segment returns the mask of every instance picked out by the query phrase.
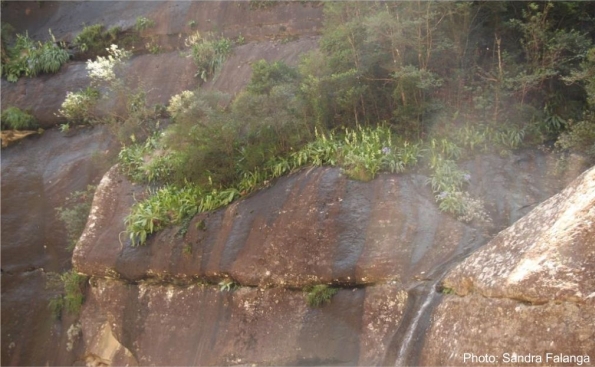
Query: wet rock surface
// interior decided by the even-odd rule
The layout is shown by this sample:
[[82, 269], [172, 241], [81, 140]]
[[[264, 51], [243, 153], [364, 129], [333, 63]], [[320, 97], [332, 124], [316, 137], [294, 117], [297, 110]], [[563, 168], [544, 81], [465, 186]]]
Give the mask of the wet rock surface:
[[[77, 270], [91, 276], [81, 317], [53, 320], [46, 305], [55, 292], [45, 288], [47, 271], [65, 271], [70, 260], [64, 230], [56, 220], [54, 207], [61, 205], [67, 195], [93, 182], [109, 168], [98, 164], [113, 147], [106, 131], [99, 127], [67, 138], [56, 131], [30, 137], [2, 152], [2, 363], [9, 365], [228, 365], [232, 364], [303, 365], [462, 365], [461, 353], [535, 353], [542, 350], [594, 355], [593, 268], [592, 172], [563, 195], [545, 203], [547, 213], [531, 214], [481, 249], [486, 242], [566, 186], [584, 170], [584, 163], [574, 159], [562, 166], [556, 156], [536, 151], [518, 151], [508, 157], [481, 156], [462, 165], [471, 175], [468, 191], [484, 200], [492, 225], [464, 224], [439, 212], [423, 172], [400, 175], [382, 175], [368, 184], [349, 180], [336, 168], [311, 168], [277, 180], [274, 185], [220, 210], [195, 216], [182, 236], [178, 226], [153, 235], [146, 246], [131, 247], [123, 223], [131, 205], [142, 196], [145, 188], [131, 183], [114, 168], [105, 175], [94, 200], [93, 213], [72, 258]], [[237, 94], [250, 79], [250, 63], [261, 58], [295, 64], [301, 54], [315, 47], [323, 10], [300, 2], [278, 4], [270, 9], [248, 10], [249, 2], [40, 2], [11, 3], [2, 11], [2, 19], [40, 39], [48, 37], [48, 27], [60, 39], [71, 40], [85, 23], [131, 28], [140, 15], [156, 21], [156, 26], [141, 33], [163, 47], [163, 54], [135, 54], [125, 70], [131, 81], [141, 80], [151, 103], [166, 103], [173, 94], [199, 86], [192, 61], [178, 54], [188, 33], [213, 31], [234, 38], [241, 34], [248, 44], [236, 47], [217, 77], [202, 87]], [[84, 62], [70, 62], [58, 74], [2, 83], [2, 107], [13, 105], [31, 110], [45, 127], [60, 122], [55, 115], [67, 92], [88, 86]], [[307, 306], [302, 286], [330, 282], [342, 288], [329, 304], [317, 309]], [[434, 289], [445, 273], [477, 249], [476, 253], [448, 275], [445, 285], [457, 295], [438, 295]], [[117, 110], [116, 98], [102, 102], [98, 114]], [[217, 283], [228, 278], [240, 284], [232, 291], [221, 291]]]
[[444, 365], [461, 364], [464, 353], [488, 354], [500, 357], [500, 362], [504, 363], [505, 353], [532, 354], [540, 357], [543, 363], [533, 360], [532, 365], [574, 365], [578, 363], [557, 363], [554, 359], [546, 360], [546, 353], [595, 357], [595, 224], [595, 168], [590, 168], [560, 193], [541, 204], [513, 225], [500, 233], [485, 246], [449, 272], [444, 281], [444, 287], [455, 295], [446, 295], [434, 314], [425, 349], [424, 365]]
[[116, 148], [106, 128], [98, 127], [79, 131], [68, 137], [57, 131], [46, 131], [43, 135], [28, 138], [2, 151], [2, 241], [1, 245], [2, 263], [2, 365], [63, 365], [72, 363], [72, 353], [65, 351], [66, 333], [73, 320], [66, 318], [61, 321], [54, 320], [48, 307], [49, 300], [57, 294], [55, 290], [46, 289], [47, 272], [60, 272], [70, 267], [71, 252], [66, 250], [68, 243], [64, 226], [57, 218], [55, 208], [63, 205], [66, 197], [75, 191], [84, 190], [88, 184], [96, 183], [107, 168], [105, 164], [114, 153]]
[[[231, 292], [220, 291], [218, 287], [197, 284], [184, 287], [144, 284], [130, 286], [119, 281], [98, 279], [92, 288], [81, 321], [84, 326], [106, 319], [112, 328], [113, 335], [124, 345], [141, 365], [228, 365], [232, 364], [303, 365], [370, 364], [382, 355], [382, 341], [390, 335], [391, 328], [386, 326], [398, 324], [407, 295], [398, 284], [358, 289], [343, 289], [335, 295], [331, 303], [319, 309], [307, 306], [303, 291], [280, 288], [266, 289], [242, 287]], [[97, 354], [103, 353], [93, 343], [89, 343], [86, 349]]]
[[[80, 271], [90, 275], [104, 276], [110, 273], [128, 281], [137, 281], [148, 278], [215, 279], [230, 277], [241, 284], [255, 286], [302, 287], [309, 284], [332, 282], [345, 285], [371, 284], [397, 278], [410, 286], [417, 280], [427, 278], [436, 266], [487, 241], [489, 233], [465, 224], [439, 212], [423, 175], [381, 175], [369, 184], [350, 180], [337, 169], [315, 167], [280, 179], [271, 187], [218, 211], [198, 215], [190, 223], [184, 236], [179, 235], [180, 227], [167, 229], [151, 237], [146, 246], [131, 247], [128, 238], [116, 234], [125, 231], [123, 220], [138, 191], [113, 169], [106, 177], [98, 192], [93, 211], [111, 213], [93, 220], [93, 230], [84, 235], [74, 253], [74, 261]], [[523, 206], [527, 212], [532, 203], [542, 201], [560, 188], [552, 183], [546, 184], [537, 175], [555, 163], [554, 159], [535, 152], [522, 152], [510, 158], [487, 157], [470, 165], [472, 176], [480, 182], [487, 176], [500, 181], [500, 186], [486, 186], [476, 194], [494, 198], [486, 203], [492, 215], [494, 226], [504, 226]], [[525, 161], [523, 182], [510, 187], [510, 182], [519, 182], [516, 165], [510, 162]], [[121, 212], [108, 206], [113, 202], [121, 202]], [[516, 206], [500, 206], [500, 202], [514, 201]], [[96, 236], [110, 236], [109, 240]], [[575, 170], [566, 174], [577, 174]]]
[[[127, 209], [143, 188], [131, 184], [114, 169], [105, 176], [96, 196], [91, 220], [74, 253], [74, 264], [79, 271], [96, 277], [91, 305], [99, 314], [97, 324], [111, 319], [113, 336], [142, 364], [168, 364], [167, 360], [175, 360], [175, 364], [355, 364], [380, 365], [429, 363], [424, 338], [425, 331], [436, 326], [436, 321], [428, 316], [443, 296], [429, 291], [451, 266], [487, 242], [494, 228], [504, 227], [516, 215], [530, 211], [533, 204], [560, 190], [566, 179], [580, 171], [580, 163], [569, 166], [555, 178], [544, 179], [556, 166], [556, 158], [533, 151], [526, 151], [507, 158], [487, 156], [466, 164], [475, 182], [476, 193], [491, 199], [485, 203], [492, 216], [493, 226], [488, 230], [461, 223], [437, 210], [422, 174], [382, 175], [368, 183], [349, 180], [336, 168], [312, 168], [280, 179], [271, 186], [216, 212], [199, 214], [191, 221], [185, 236], [179, 236], [180, 227], [167, 229], [151, 237], [145, 246], [131, 247], [128, 239], [118, 237]], [[306, 307], [302, 286], [319, 283], [334, 283], [344, 288], [323, 311]], [[260, 321], [241, 331], [234, 320], [244, 320], [247, 310], [237, 306], [255, 301], [264, 309]], [[161, 357], [153, 351], [173, 348], [179, 340], [173, 330], [183, 329], [185, 343], [190, 343], [179, 354]], [[240, 288], [230, 293], [220, 291], [216, 284], [225, 278], [240, 283]], [[208, 316], [202, 321], [187, 321], [184, 307], [203, 311]], [[328, 318], [316, 321], [326, 326], [311, 329], [309, 315], [316, 312]], [[85, 349], [99, 355], [106, 354], [91, 342]], [[351, 328], [338, 328], [328, 320], [343, 323], [346, 317]], [[168, 330], [172, 336], [148, 337], [144, 333], [162, 334]], [[161, 311], [161, 324], [149, 315]], [[304, 344], [302, 333], [309, 334], [310, 344]], [[341, 340], [343, 347], [333, 347], [334, 340]], [[488, 177], [497, 184], [489, 186]], [[519, 175], [519, 163], [524, 174]]]

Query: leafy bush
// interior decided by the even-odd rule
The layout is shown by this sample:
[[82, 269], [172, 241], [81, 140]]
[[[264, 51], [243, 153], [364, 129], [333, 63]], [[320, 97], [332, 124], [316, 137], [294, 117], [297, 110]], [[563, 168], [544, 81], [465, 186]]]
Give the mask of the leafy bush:
[[69, 250], [73, 249], [83, 232], [90, 212], [93, 198], [96, 188], [95, 186], [89, 185], [86, 190], [74, 192], [67, 197], [64, 206], [56, 208], [56, 210], [58, 217], [66, 227], [69, 244], [67, 248]]
[[69, 55], [67, 51], [57, 45], [54, 37], [50, 32], [53, 41], [41, 42], [36, 42], [29, 38], [28, 34], [16, 36], [15, 44], [5, 52], [5, 56], [2, 60], [2, 72], [9, 82], [15, 82], [24, 74], [25, 76], [32, 77], [42, 73], [54, 73], [58, 71], [62, 65], [69, 60]]
[[92, 84], [98, 85], [104, 83], [108, 84], [112, 89], [116, 89], [119, 86], [115, 71], [117, 67], [122, 65], [131, 55], [131, 52], [123, 49], [119, 49], [117, 45], [112, 44], [107, 51], [108, 57], [98, 56], [95, 61], [88, 60], [87, 65], [87, 69], [92, 82]]
[[330, 303], [333, 296], [338, 292], [338, 288], [332, 287], [324, 284], [321, 284], [308, 287], [303, 291], [307, 292], [306, 298], [307, 304], [311, 307], [321, 307], [325, 304]]
[[78, 273], [73, 268], [72, 270], [64, 273], [59, 276], [59, 281], [63, 289], [63, 294], [51, 299], [48, 306], [56, 318], [59, 318], [59, 316], [63, 310], [71, 314], [78, 314], [84, 302], [84, 293], [86, 284], [88, 277]]
[[86, 54], [94, 54], [92, 55], [104, 54], [106, 50], [111, 44], [115, 42], [118, 36], [121, 32], [121, 27], [113, 27], [106, 31], [103, 24], [94, 24], [96, 25], [86, 26], [74, 39], [72, 44]]
[[99, 98], [99, 90], [90, 87], [76, 92], [68, 92], [64, 101], [58, 111], [59, 115], [65, 118], [70, 123], [90, 123], [95, 119], [94, 109]]
[[144, 144], [134, 144], [123, 147], [119, 154], [119, 164], [120, 170], [130, 178], [133, 182], [144, 182], [148, 183], [155, 182], [168, 182], [174, 169], [174, 154], [162, 152], [160, 155], [154, 153], [158, 148], [158, 135], [153, 135], [146, 140]]
[[459, 169], [455, 162], [451, 160], [447, 160], [439, 157], [436, 162], [433, 172], [430, 176], [429, 182], [434, 192], [455, 192], [460, 190], [465, 182], [467, 182], [470, 178], [469, 174]]
[[207, 33], [206, 37], [202, 37], [198, 31], [195, 34], [187, 38], [185, 42], [186, 46], [190, 48], [189, 56], [193, 59], [198, 68], [198, 72], [194, 75], [199, 77], [206, 82], [209, 77], [213, 76], [222, 65], [226, 57], [231, 53], [232, 45], [232, 41], [224, 37], [218, 38], [211, 33]]
[[247, 91], [258, 94], [269, 94], [273, 86], [281, 84], [291, 83], [297, 80], [299, 76], [298, 72], [281, 61], [277, 61], [270, 63], [263, 59], [262, 59], [252, 64], [252, 72], [253, 72], [251, 80], [247, 87]]
[[595, 158], [595, 118], [588, 116], [586, 120], [571, 125], [568, 131], [561, 134], [555, 144], [557, 148], [564, 150], [569, 150], [583, 152], [587, 154], [591, 159]]
[[2, 130], [29, 130], [37, 128], [38, 124], [35, 118], [29, 114], [23, 111], [16, 107], [8, 107], [6, 110], [2, 111], [1, 118], [1, 122]]
[[140, 32], [141, 31], [155, 26], [155, 21], [151, 19], [147, 18], [143, 16], [136, 17], [135, 30]]

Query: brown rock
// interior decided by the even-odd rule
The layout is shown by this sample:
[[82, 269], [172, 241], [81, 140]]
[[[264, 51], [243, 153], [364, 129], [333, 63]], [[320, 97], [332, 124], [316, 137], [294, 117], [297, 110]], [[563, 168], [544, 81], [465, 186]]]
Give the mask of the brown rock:
[[[449, 273], [443, 283], [457, 295], [446, 295], [434, 314], [422, 355], [422, 365], [453, 365], [478, 364], [478, 361], [464, 360], [465, 353], [498, 357], [496, 364], [511, 364], [512, 353], [529, 358], [515, 364], [530, 365], [576, 365], [585, 362], [587, 357], [593, 362], [595, 357], [595, 246], [595, 168], [591, 168], [560, 193], [541, 204], [512, 226], [499, 234], [487, 245], [471, 256]], [[553, 358], [560, 355], [575, 357], [570, 363]]]

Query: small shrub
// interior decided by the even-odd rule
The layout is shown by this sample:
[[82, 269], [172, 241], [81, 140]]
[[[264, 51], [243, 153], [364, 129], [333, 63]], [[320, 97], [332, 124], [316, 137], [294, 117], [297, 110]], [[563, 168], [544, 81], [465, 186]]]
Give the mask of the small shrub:
[[95, 186], [89, 185], [86, 190], [74, 192], [67, 197], [64, 206], [56, 208], [56, 210], [58, 217], [63, 223], [67, 231], [67, 236], [69, 244], [67, 248], [69, 250], [73, 249], [84, 230], [91, 208], [93, 198], [96, 188]]
[[93, 55], [104, 54], [109, 45], [116, 42], [118, 36], [121, 32], [121, 27], [113, 27], [106, 31], [103, 24], [94, 24], [96, 25], [87, 26], [77, 35], [73, 41], [74, 46], [84, 53]]
[[16, 107], [8, 107], [6, 110], [2, 111], [1, 118], [1, 122], [2, 130], [29, 130], [36, 129], [38, 126], [36, 119], [32, 116]]
[[459, 169], [455, 162], [451, 160], [443, 159], [440, 155], [434, 162], [433, 172], [430, 176], [429, 182], [431, 185], [432, 189], [435, 193], [448, 192], [455, 192], [460, 190], [465, 182], [469, 180], [470, 176], [465, 172]]
[[151, 19], [147, 18], [143, 16], [136, 17], [135, 30], [140, 32], [141, 31], [155, 26], [155, 21]]
[[555, 144], [556, 148], [563, 150], [570, 150], [584, 153], [588, 155], [591, 159], [595, 159], [595, 118], [591, 117], [592, 118], [588, 118], [575, 124], [570, 125], [569, 130], [561, 134]]
[[306, 288], [304, 292], [307, 292], [306, 298], [307, 304], [311, 307], [321, 307], [325, 304], [330, 303], [333, 296], [338, 292], [338, 288], [333, 287], [323, 284], [319, 284]]
[[44, 43], [40, 42], [36, 42], [29, 38], [28, 34], [22, 35], [17, 35], [15, 43], [13, 47], [7, 49], [2, 58], [2, 72], [9, 82], [15, 82], [24, 74], [25, 76], [32, 77], [42, 73], [54, 73], [58, 71], [62, 65], [69, 60], [69, 55], [67, 51], [57, 45], [54, 37], [50, 30], [52, 40]]
[[63, 273], [61, 277], [64, 284], [64, 308], [68, 313], [75, 314], [79, 313], [84, 301], [84, 290], [88, 277], [77, 273], [74, 269], [69, 272]]
[[88, 60], [87, 65], [87, 69], [92, 82], [92, 84], [98, 85], [102, 83], [106, 83], [111, 87], [116, 89], [118, 81], [116, 78], [115, 69], [131, 57], [131, 52], [123, 49], [119, 49], [117, 45], [113, 44], [107, 50], [109, 55], [106, 57], [98, 56], [95, 61]]
[[48, 306], [55, 318], [59, 318], [63, 310], [69, 313], [75, 315], [79, 313], [83, 303], [84, 303], [84, 293], [88, 277], [78, 273], [73, 269], [58, 276], [60, 284], [59, 286], [63, 288], [63, 294], [55, 297], [50, 300]]
[[282, 61], [277, 61], [270, 63], [263, 59], [262, 59], [252, 64], [252, 75], [251, 80], [247, 87], [247, 91], [258, 94], [269, 94], [275, 85], [290, 83], [298, 79], [299, 75], [296, 69], [290, 67]]
[[70, 123], [76, 124], [85, 123], [90, 123], [95, 119], [94, 109], [99, 99], [99, 90], [90, 87], [76, 92], [68, 92], [64, 101], [58, 111], [59, 116], [63, 117]]
[[187, 27], [194, 28], [198, 25], [197, 24], [195, 20], [190, 20], [192, 21], [189, 21], [187, 25], [189, 26]]
[[161, 46], [157, 43], [153, 41], [152, 41], [145, 44], [145, 48], [152, 54], [158, 54], [162, 52]]
[[209, 77], [213, 76], [222, 65], [226, 57], [231, 53], [232, 45], [232, 41], [224, 37], [220, 38], [215, 37], [212, 33], [208, 33], [204, 38], [197, 31], [195, 34], [187, 38], [185, 42], [186, 46], [190, 48], [190, 52], [188, 56], [192, 58], [197, 66], [198, 70], [195, 76], [199, 77], [206, 82]]

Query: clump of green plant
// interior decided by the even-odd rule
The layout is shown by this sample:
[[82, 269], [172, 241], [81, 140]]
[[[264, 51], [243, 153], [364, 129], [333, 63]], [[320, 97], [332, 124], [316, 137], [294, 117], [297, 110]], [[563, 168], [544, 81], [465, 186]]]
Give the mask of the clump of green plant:
[[123, 147], [119, 154], [119, 166], [121, 171], [129, 177], [132, 181], [141, 183], [162, 182], [167, 182], [171, 175], [173, 170], [175, 157], [170, 153], [154, 154], [158, 147], [158, 136], [155, 134], [147, 139], [144, 143], [138, 143]]
[[561, 134], [555, 144], [556, 148], [563, 150], [569, 150], [583, 152], [592, 159], [595, 159], [595, 118], [592, 116], [588, 116], [585, 120], [570, 125], [569, 130]]
[[58, 111], [58, 115], [65, 118], [69, 124], [82, 124], [94, 122], [95, 116], [94, 109], [99, 99], [100, 95], [98, 90], [92, 87], [88, 87], [75, 92], [68, 92], [64, 101]]
[[209, 77], [213, 76], [222, 65], [226, 57], [231, 53], [232, 47], [232, 41], [224, 37], [217, 37], [212, 33], [208, 33], [202, 37], [198, 31], [185, 40], [185, 45], [190, 48], [189, 55], [194, 61], [198, 68], [197, 72], [195, 76], [199, 77], [206, 82]]
[[121, 27], [113, 27], [106, 31], [103, 24], [94, 24], [96, 25], [87, 26], [74, 38], [73, 45], [86, 54], [103, 54], [110, 45], [116, 41], [118, 36], [121, 32]]
[[166, 186], [154, 192], [145, 200], [135, 203], [125, 221], [129, 235], [133, 245], [144, 244], [149, 235], [169, 225], [178, 223], [185, 218], [194, 215], [199, 211], [201, 204], [199, 199], [201, 196], [201, 189], [195, 186], [187, 186], [183, 188], [179, 188], [172, 186]]
[[136, 17], [135, 30], [140, 32], [141, 31], [155, 26], [155, 21], [151, 19], [147, 18], [143, 16]]
[[238, 286], [230, 279], [225, 279], [223, 280], [218, 283], [221, 292], [227, 291], [227, 292], [231, 291]]
[[28, 113], [23, 111], [16, 107], [12, 106], [1, 112], [1, 124], [2, 130], [29, 130], [36, 129], [38, 126], [37, 120], [32, 116]]
[[2, 72], [9, 82], [15, 82], [23, 75], [29, 77], [33, 77], [42, 73], [54, 73], [58, 71], [62, 65], [69, 60], [69, 55], [66, 50], [58, 46], [55, 38], [50, 29], [51, 40], [44, 43], [40, 41], [36, 42], [29, 38], [28, 33], [24, 35], [18, 34], [14, 45], [6, 50], [4, 57], [2, 59]]
[[74, 269], [63, 273], [53, 280], [51, 286], [56, 286], [56, 282], [63, 290], [64, 293], [51, 299], [48, 306], [56, 318], [60, 318], [60, 316], [64, 310], [68, 313], [73, 314], [78, 314], [84, 302], [84, 293], [88, 277], [78, 273]]
[[456, 294], [455, 290], [452, 288], [442, 286], [439, 291], [440, 293], [445, 294]]
[[188, 27], [193, 28], [194, 28], [198, 25], [197, 24], [195, 20], [191, 20], [187, 23]]
[[96, 188], [96, 186], [89, 185], [86, 190], [72, 192], [66, 199], [64, 206], [56, 208], [57, 216], [64, 225], [66, 229], [69, 244], [67, 248], [69, 250], [73, 250], [77, 242], [84, 230], [91, 208], [93, 198]]
[[306, 300], [307, 304], [311, 307], [321, 307], [326, 304], [331, 302], [332, 297], [337, 293], [339, 289], [335, 287], [331, 287], [325, 284], [314, 285], [314, 286], [307, 287], [303, 290], [306, 292]]
[[149, 42], [148, 42], [145, 44], [145, 48], [152, 54], [158, 54], [162, 52], [161, 46], [156, 42], [152, 40]]
[[275, 1], [263, 0], [250, 0], [249, 2], [249, 6], [250, 10], [265, 10], [273, 7], [279, 4]]

